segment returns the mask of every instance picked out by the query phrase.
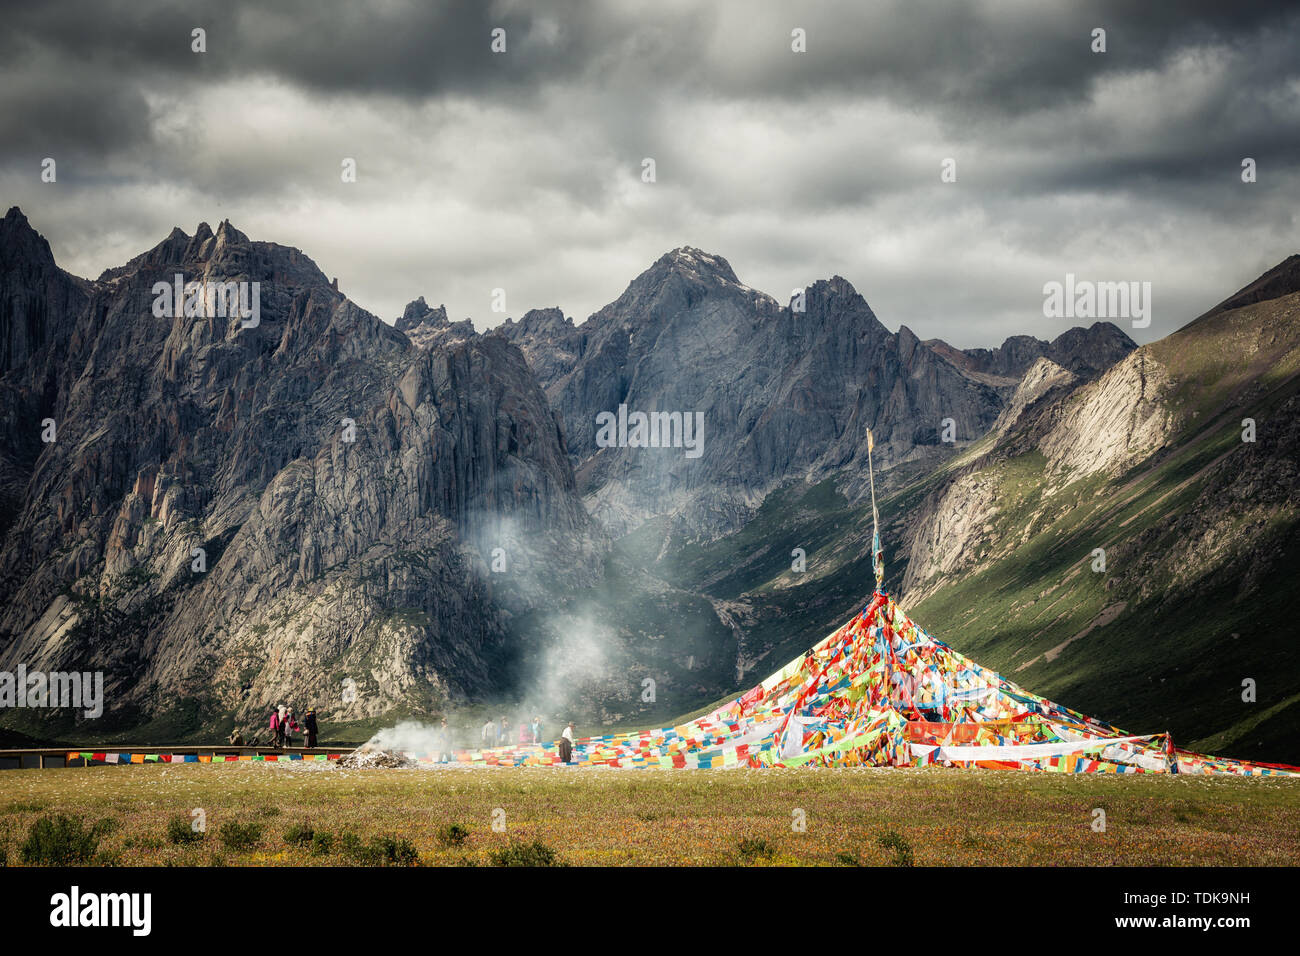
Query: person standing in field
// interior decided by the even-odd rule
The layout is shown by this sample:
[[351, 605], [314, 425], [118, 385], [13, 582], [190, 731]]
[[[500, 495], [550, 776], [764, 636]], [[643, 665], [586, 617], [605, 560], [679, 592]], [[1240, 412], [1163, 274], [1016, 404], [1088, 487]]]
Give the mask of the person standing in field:
[[306, 741], [305, 745], [308, 749], [317, 747], [318, 730], [318, 725], [314, 708], [310, 705], [304, 717], [303, 725], [306, 733]]
[[493, 747], [496, 742], [496, 728], [494, 722], [489, 718], [482, 727], [481, 734], [481, 740], [483, 749], [487, 749]]
[[572, 758], [574, 742], [574, 724], [571, 720], [567, 725], [562, 733], [559, 743], [560, 761], [564, 764], [569, 764]]
[[532, 742], [535, 745], [540, 744], [541, 730], [541, 720], [540, 716], [535, 716], [531, 724]]
[[509, 725], [505, 716], [501, 716], [497, 731], [497, 745], [503, 747], [509, 745], [510, 741]]
[[438, 763], [449, 763], [451, 759], [451, 732], [447, 721], [444, 717], [441, 721], [439, 733], [439, 742], [440, 750]]

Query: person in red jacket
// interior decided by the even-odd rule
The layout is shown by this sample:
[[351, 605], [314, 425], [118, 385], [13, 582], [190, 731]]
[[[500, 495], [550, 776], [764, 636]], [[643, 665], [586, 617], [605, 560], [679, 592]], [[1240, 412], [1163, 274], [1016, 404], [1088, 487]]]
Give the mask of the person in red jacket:
[[297, 722], [294, 709], [290, 708], [288, 711], [287, 722], [285, 725], [286, 747], [291, 748], [294, 746], [293, 735], [302, 732], [302, 728]]

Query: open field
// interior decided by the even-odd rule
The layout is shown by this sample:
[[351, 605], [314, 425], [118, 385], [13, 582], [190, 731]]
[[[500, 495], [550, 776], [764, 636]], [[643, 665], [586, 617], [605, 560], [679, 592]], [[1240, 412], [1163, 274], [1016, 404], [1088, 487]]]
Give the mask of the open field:
[[[357, 861], [341, 847], [388, 837], [409, 839], [423, 865], [484, 864], [513, 841], [541, 841], [567, 862], [580, 865], [844, 865], [847, 853], [866, 865], [895, 865], [910, 853], [916, 865], [1294, 865], [1300, 857], [1300, 784], [1280, 779], [1075, 775], [921, 769], [756, 771], [480, 770], [349, 770], [268, 764], [212, 765], [195, 764], [4, 771], [0, 776], [0, 849], [10, 866], [21, 864], [21, 848], [36, 820], [65, 813], [89, 826], [105, 819], [95, 862], [122, 865], [344, 865]], [[206, 833], [187, 846], [170, 841], [168, 821], [198, 808], [206, 815]], [[285, 833], [299, 824], [333, 836], [329, 852], [289, 843]], [[252, 845], [241, 849], [221, 831], [230, 822], [261, 825]], [[462, 845], [446, 846], [437, 834], [453, 822], [469, 829]], [[493, 811], [504, 811], [505, 833], [492, 830]], [[1096, 807], [1105, 810], [1105, 832], [1093, 831]], [[806, 813], [806, 832], [794, 832], [795, 810]], [[879, 840], [891, 832], [902, 838], [886, 848]]]

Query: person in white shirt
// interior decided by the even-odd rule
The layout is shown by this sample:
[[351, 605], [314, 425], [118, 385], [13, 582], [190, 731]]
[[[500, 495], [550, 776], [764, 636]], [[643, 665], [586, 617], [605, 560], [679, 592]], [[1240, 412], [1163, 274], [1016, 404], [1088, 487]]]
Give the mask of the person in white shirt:
[[567, 725], [562, 733], [559, 743], [560, 759], [562, 763], [567, 764], [571, 762], [574, 743], [574, 724], [571, 720]]
[[489, 718], [482, 728], [481, 732], [482, 744], [485, 749], [492, 747], [496, 741], [496, 734], [495, 725], [491, 719]]

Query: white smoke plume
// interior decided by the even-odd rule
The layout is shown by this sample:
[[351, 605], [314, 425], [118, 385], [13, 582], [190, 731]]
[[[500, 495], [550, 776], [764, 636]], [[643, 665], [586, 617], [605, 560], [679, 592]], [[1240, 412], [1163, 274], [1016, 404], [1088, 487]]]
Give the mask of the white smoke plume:
[[362, 750], [381, 750], [415, 754], [430, 753], [436, 754], [441, 747], [441, 726], [425, 724], [417, 721], [403, 721], [394, 727], [382, 729], [376, 733], [362, 746]]
[[531, 684], [525, 697], [541, 714], [554, 715], [577, 703], [579, 699], [599, 685], [613, 680], [607, 655], [618, 639], [615, 629], [602, 621], [609, 614], [607, 610], [599, 614], [591, 607], [575, 613], [555, 613], [547, 618], [546, 628], [552, 636], [530, 675]]

